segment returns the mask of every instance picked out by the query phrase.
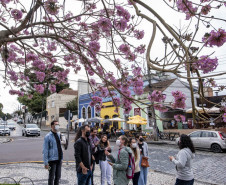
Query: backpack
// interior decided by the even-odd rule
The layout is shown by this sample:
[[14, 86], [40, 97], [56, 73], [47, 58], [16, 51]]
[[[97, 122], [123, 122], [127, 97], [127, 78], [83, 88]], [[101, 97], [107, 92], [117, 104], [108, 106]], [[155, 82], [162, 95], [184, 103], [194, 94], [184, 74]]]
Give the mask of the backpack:
[[[135, 170], [135, 161], [133, 156], [131, 152], [130, 154], [128, 151], [129, 159], [128, 166], [126, 171], [126, 175], [128, 179], [133, 179]], [[120, 151], [119, 149], [118, 157], [119, 159]]]

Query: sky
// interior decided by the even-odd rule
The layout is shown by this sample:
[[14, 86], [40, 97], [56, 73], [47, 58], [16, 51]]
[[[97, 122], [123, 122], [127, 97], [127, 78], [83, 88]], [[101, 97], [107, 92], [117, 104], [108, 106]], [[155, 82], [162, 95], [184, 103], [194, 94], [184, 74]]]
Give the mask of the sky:
[[[170, 25], [175, 28], [183, 28], [188, 23], [185, 20], [185, 14], [179, 14], [173, 10], [167, 7], [162, 1], [159, 0], [149, 1], [151, 7]], [[0, 80], [0, 101], [3, 105], [3, 112], [11, 113], [19, 108], [21, 106], [17, 100], [17, 96], [9, 95], [8, 91], [10, 90], [10, 87], [4, 85], [4, 80], [1, 75]], [[223, 47], [219, 48], [211, 48], [203, 50], [203, 54], [213, 52], [215, 52], [213, 56], [217, 56], [219, 59], [219, 64], [218, 68], [214, 72], [215, 74], [219, 72], [225, 72], [226, 64], [226, 43]], [[70, 88], [77, 90], [77, 83], [78, 79], [86, 79], [85, 72], [83, 68], [77, 75], [70, 71], [69, 78]], [[154, 43], [153, 48], [151, 55], [152, 59], [156, 58], [159, 54], [163, 52], [163, 46], [161, 40], [162, 36], [157, 32], [157, 37]], [[151, 24], [145, 21], [141, 21], [143, 22], [138, 26], [145, 31], [145, 36], [143, 40], [146, 45], [151, 37], [149, 33], [153, 30]], [[80, 6], [76, 6], [77, 1], [70, 1], [70, 3], [66, 5], [66, 9], [75, 11], [79, 11]], [[225, 78], [226, 80], [226, 75], [217, 77], [217, 84], [222, 85], [226, 85]], [[216, 11], [215, 16], [224, 18], [226, 13], [226, 7], [220, 13]], [[30, 5], [31, 0], [23, 0], [20, 2], [24, 2], [25, 7]], [[218, 26], [224, 29], [226, 28], [226, 23], [220, 22]], [[202, 29], [206, 29], [207, 33], [208, 32], [212, 31], [201, 25], [200, 26], [201, 31], [203, 34]], [[0, 70], [3, 70], [5, 68], [1, 62], [0, 65]], [[142, 13], [147, 14], [148, 16], [148, 12], [142, 9]], [[112, 66], [104, 66], [110, 70]], [[226, 94], [224, 90], [224, 92], [219, 93], [219, 95]], [[0, 71], [0, 74], [4, 75], [4, 71]], [[195, 86], [198, 84], [193, 81]], [[155, 19], [151, 14], [150, 17]], [[130, 10], [132, 15], [134, 12]], [[76, 7], [78, 9], [73, 9]]]

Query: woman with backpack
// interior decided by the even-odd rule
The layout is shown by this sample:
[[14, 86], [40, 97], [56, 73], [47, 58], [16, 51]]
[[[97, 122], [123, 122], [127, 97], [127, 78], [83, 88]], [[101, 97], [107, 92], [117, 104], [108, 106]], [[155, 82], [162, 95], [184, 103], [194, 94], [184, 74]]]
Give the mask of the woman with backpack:
[[105, 181], [107, 181], [107, 184], [110, 185], [111, 185], [111, 179], [112, 169], [106, 158], [105, 151], [106, 149], [110, 154], [111, 152], [110, 144], [109, 142], [106, 134], [105, 134], [101, 136], [101, 139], [98, 145], [97, 144], [98, 157], [100, 166], [101, 174], [101, 185], [105, 185]]
[[141, 134], [140, 136], [139, 134], [138, 139], [138, 146], [140, 150], [140, 165], [139, 163], [140, 169], [140, 174], [138, 182], [138, 185], [146, 185], [147, 183], [148, 167], [149, 167], [148, 160], [148, 154], [149, 156], [148, 150], [148, 146], [146, 142], [144, 142], [144, 139]]
[[140, 174], [140, 169], [139, 165], [140, 161], [140, 151], [137, 145], [136, 139], [134, 138], [130, 138], [129, 141], [129, 145], [128, 145], [131, 149], [133, 153], [135, 163], [135, 167], [134, 176], [132, 180], [133, 181], [133, 185], [138, 185], [138, 182]]
[[194, 157], [195, 150], [192, 142], [189, 136], [183, 134], [180, 136], [179, 145], [180, 150], [175, 158], [172, 156], [169, 157], [170, 161], [172, 161], [176, 166], [177, 173], [175, 185], [193, 185], [194, 183], [194, 175], [192, 170], [191, 165], [192, 160]]
[[114, 185], [128, 185], [129, 183], [129, 178], [127, 178], [127, 172], [129, 160], [129, 156], [132, 155], [132, 151], [131, 151], [130, 147], [127, 147], [128, 143], [128, 140], [126, 136], [122, 135], [121, 135], [116, 142], [116, 144], [119, 148], [118, 154], [117, 155], [115, 159], [107, 150], [105, 150], [105, 154], [110, 160], [109, 164], [112, 166], [113, 170], [113, 177]]

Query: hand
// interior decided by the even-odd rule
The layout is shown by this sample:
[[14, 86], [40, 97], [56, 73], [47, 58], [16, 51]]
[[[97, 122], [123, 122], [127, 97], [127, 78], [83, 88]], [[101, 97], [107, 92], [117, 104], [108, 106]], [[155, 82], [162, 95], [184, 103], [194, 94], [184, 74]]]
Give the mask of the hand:
[[176, 159], [172, 156], [169, 156], [170, 161], [173, 161], [171, 160]]
[[49, 165], [46, 165], [44, 166], [46, 170], [47, 169], [49, 168]]
[[85, 167], [83, 169], [82, 167], [82, 172], [83, 174], [87, 174], [87, 172], [89, 169]]
[[109, 165], [111, 165], [112, 167], [113, 163], [108, 161]]
[[110, 155], [110, 154], [105, 148], [105, 154], [106, 156]]

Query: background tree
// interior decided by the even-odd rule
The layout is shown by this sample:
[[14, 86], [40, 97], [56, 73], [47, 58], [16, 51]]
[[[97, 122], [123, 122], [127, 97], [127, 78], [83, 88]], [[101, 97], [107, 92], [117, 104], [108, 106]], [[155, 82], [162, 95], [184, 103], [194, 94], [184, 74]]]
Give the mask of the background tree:
[[74, 99], [67, 103], [66, 106], [67, 109], [74, 112], [77, 111], [78, 111], [78, 98], [77, 98], [75, 99]]

